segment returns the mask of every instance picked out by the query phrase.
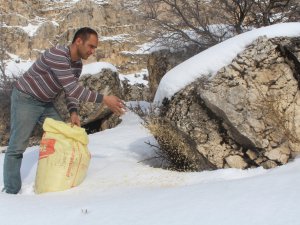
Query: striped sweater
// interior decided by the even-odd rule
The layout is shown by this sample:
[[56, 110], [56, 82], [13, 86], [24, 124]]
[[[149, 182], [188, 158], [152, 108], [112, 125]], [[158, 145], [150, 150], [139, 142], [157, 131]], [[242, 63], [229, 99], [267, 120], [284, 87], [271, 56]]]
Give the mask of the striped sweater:
[[101, 102], [103, 98], [101, 94], [89, 90], [79, 85], [78, 80], [82, 70], [82, 60], [72, 62], [69, 49], [67, 46], [61, 46], [57, 46], [45, 51], [28, 70], [18, 80], [15, 84], [15, 88], [32, 96], [43, 102], [52, 102], [62, 90], [65, 92], [67, 107], [70, 112], [77, 111], [78, 107], [79, 101], [92, 102]]

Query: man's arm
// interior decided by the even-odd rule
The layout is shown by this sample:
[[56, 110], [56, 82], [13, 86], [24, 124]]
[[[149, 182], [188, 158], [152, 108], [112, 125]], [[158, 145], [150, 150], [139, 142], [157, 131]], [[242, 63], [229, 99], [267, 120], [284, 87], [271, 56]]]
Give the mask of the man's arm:
[[69, 111], [71, 115], [71, 124], [80, 124], [78, 113], [77, 114], [78, 101], [91, 102], [95, 102], [99, 103], [103, 101], [104, 104], [109, 107], [112, 111], [118, 115], [122, 115], [125, 110], [125, 106], [122, 100], [115, 96], [104, 96], [96, 92], [90, 90], [78, 84], [78, 80], [72, 72], [72, 71], [69, 59], [65, 56], [56, 56], [57, 63], [51, 63], [52, 67], [51, 68], [61, 86], [62, 86], [65, 92], [67, 101], [67, 106]]
[[[110, 96], [103, 96], [103, 103], [113, 111], [116, 115], [120, 116], [120, 115], [124, 114], [125, 110], [125, 105], [123, 101], [117, 97], [112, 95]], [[70, 118], [72, 126], [73, 125], [81, 126], [80, 119], [79, 115], [78, 115], [77, 111], [74, 111], [70, 113]]]
[[118, 97], [114, 96], [110, 95], [112, 96], [103, 96], [103, 103], [112, 110], [115, 114], [119, 116], [123, 114], [124, 114], [125, 110], [126, 111], [124, 102], [120, 99]]
[[78, 78], [76, 78], [72, 71], [72, 70], [69, 59], [68, 60], [67, 56], [62, 55], [58, 55], [55, 59], [56, 62], [51, 62], [50, 58], [49, 60], [49, 65], [51, 65], [51, 69], [52, 71], [56, 77], [56, 79], [62, 87], [63, 88], [67, 98], [73, 98], [79, 101], [90, 102], [98, 102], [98, 103], [102, 102], [103, 96], [100, 94], [96, 92], [90, 90], [78, 84]]

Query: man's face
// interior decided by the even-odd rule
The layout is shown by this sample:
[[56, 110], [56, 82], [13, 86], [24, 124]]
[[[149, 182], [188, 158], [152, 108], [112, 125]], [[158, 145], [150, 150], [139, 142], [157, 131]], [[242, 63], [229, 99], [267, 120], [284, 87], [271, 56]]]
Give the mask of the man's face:
[[90, 55], [94, 54], [96, 47], [97, 49], [98, 43], [98, 39], [96, 35], [91, 34], [87, 40], [85, 41], [84, 41], [80, 38], [77, 39], [77, 52], [79, 57], [86, 60]]

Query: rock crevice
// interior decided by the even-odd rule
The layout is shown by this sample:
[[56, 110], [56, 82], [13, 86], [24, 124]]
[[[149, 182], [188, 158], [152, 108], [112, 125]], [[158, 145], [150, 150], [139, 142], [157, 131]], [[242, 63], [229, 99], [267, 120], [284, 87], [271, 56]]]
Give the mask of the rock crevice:
[[[161, 116], [169, 120], [182, 132], [190, 136], [195, 143], [199, 152], [218, 168], [234, 167], [239, 168], [247, 168], [261, 166], [269, 168], [284, 164], [297, 155], [300, 148], [300, 100], [297, 76], [298, 72], [297, 65], [300, 57], [298, 44], [299, 38], [274, 38], [260, 37], [250, 45], [233, 60], [231, 64], [221, 69], [217, 74], [210, 78], [200, 78], [177, 93], [172, 98], [164, 107]], [[289, 49], [289, 53], [283, 52], [279, 49]]]

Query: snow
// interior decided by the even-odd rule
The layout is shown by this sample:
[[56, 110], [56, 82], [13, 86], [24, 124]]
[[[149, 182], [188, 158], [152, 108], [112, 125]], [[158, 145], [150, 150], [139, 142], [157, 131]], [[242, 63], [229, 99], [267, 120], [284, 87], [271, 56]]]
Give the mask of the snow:
[[5, 25], [2, 27], [13, 28], [20, 28], [25, 32], [27, 33], [29, 37], [35, 36], [34, 35], [39, 27], [40, 25], [41, 24], [33, 25], [32, 23], [28, 23], [27, 26], [9, 26]]
[[[152, 42], [146, 42], [140, 45], [137, 45], [138, 49], [134, 51], [122, 51], [121, 53], [125, 54], [126, 55], [141, 55], [146, 54], [144, 55], [150, 54], [157, 51], [163, 50], [167, 50], [173, 52], [178, 52], [178, 50], [182, 49], [182, 50], [186, 49], [187, 46], [191, 44], [192, 43], [181, 39], [181, 35], [173, 32], [165, 32], [163, 36], [151, 41]], [[215, 24], [209, 26], [209, 30], [216, 35], [221, 36], [225, 39], [231, 37], [235, 34], [232, 31], [233, 27], [223, 24]], [[185, 28], [184, 33], [194, 40], [199, 39], [199, 34], [196, 34], [194, 30], [192, 29], [186, 29]], [[225, 32], [226, 34], [227, 35], [223, 36]]]
[[[9, 76], [19, 76], [26, 72], [34, 62], [35, 61], [27, 60], [23, 60], [18, 57], [18, 56], [11, 54], [9, 54], [12, 59], [6, 62], [6, 74]], [[83, 65], [82, 74], [83, 75], [89, 74], [94, 75], [99, 73], [104, 69], [110, 69], [115, 72], [117, 72], [117, 71], [116, 67], [109, 63], [105, 62], [95, 62], [89, 64]]]
[[53, 20], [54, 21], [50, 21], [54, 24], [52, 25], [59, 27], [59, 23], [57, 23], [57, 22]]
[[121, 81], [126, 80], [129, 82], [127, 83], [131, 85], [138, 84], [142, 84], [146, 86], [148, 86], [148, 80], [146, 80], [143, 78], [148, 77], [148, 70], [146, 69], [142, 69], [141, 71], [131, 74], [119, 74], [119, 77]]
[[17, 58], [14, 60], [10, 60], [7, 62], [6, 63], [6, 69], [5, 71], [6, 75], [10, 77], [15, 76], [19, 76], [21, 75], [29, 69], [33, 63], [33, 61], [27, 60], [22, 60]]
[[151, 54], [153, 52], [165, 49], [167, 49], [167, 47], [158, 43], [158, 40], [154, 40], [154, 41], [144, 43], [140, 45], [137, 45], [138, 49], [135, 51], [123, 51], [120, 53], [127, 55], [144, 55]]
[[113, 41], [121, 43], [127, 41], [130, 36], [129, 34], [119, 34], [121, 35], [107, 36], [101, 36], [100, 41]]
[[[20, 29], [24, 31], [29, 37], [33, 37], [34, 36], [41, 25], [46, 22], [46, 19], [42, 17], [37, 16], [36, 15], [34, 19], [31, 19], [29, 20], [25, 17], [19, 14], [16, 14], [20, 17], [22, 17], [27, 20], [28, 20], [28, 23], [26, 26], [18, 26], [20, 25], [14, 26], [9, 26], [5, 24], [2, 26], [5, 27], [15, 29]], [[50, 21], [53, 25], [58, 27], [59, 25], [56, 21], [52, 20], [54, 21]]]
[[300, 22], [295, 22], [293, 23], [286, 23], [278, 24], [249, 31], [229, 39], [206, 50], [189, 59], [175, 67], [166, 73], [160, 82], [160, 83], [153, 101], [160, 105], [164, 98], [170, 98], [177, 92], [200, 77], [205, 76], [212, 77], [223, 67], [227, 65], [241, 52], [252, 42], [260, 36], [264, 36], [265, 35], [270, 38], [281, 36], [288, 36], [292, 37], [296, 36], [300, 36]]
[[110, 69], [115, 72], [117, 72], [117, 68], [111, 64], [106, 62], [95, 62], [93, 63], [87, 64], [83, 66], [82, 73], [80, 74], [84, 75], [88, 74], [93, 75], [100, 73], [102, 70], [103, 69]]
[[[21, 75], [29, 69], [34, 62], [35, 61], [28, 60], [24, 60], [20, 59], [17, 55], [9, 54], [10, 58], [12, 59], [6, 62], [6, 74], [11, 77], [14, 76], [19, 76]], [[82, 76], [87, 75], [96, 75], [100, 73], [103, 69], [109, 69], [113, 71], [114, 72], [118, 72], [117, 68], [113, 65], [109, 63], [105, 62], [93, 62], [95, 63], [91, 63], [83, 65], [82, 74], [81, 73]], [[147, 86], [148, 85], [148, 81], [144, 79], [144, 77], [148, 77], [148, 70], [146, 69], [142, 69], [141, 71], [131, 74], [119, 74], [120, 81], [121, 80], [128, 80], [129, 85], [139, 84], [143, 84]]]
[[[79, 225], [83, 224], [96, 225], [100, 224], [113, 225], [119, 224], [130, 225], [137, 224], [146, 225], [185, 224], [190, 225], [199, 223], [209, 225], [221, 224], [270, 225], [291, 225], [300, 224], [298, 205], [300, 198], [298, 188], [300, 184], [300, 158], [284, 166], [268, 170], [260, 168], [246, 170], [230, 169], [189, 173], [170, 171], [152, 167], [153, 163], [151, 160], [142, 161], [155, 156], [153, 150], [144, 142], [149, 141], [155, 144], [154, 138], [141, 124], [141, 120], [133, 112], [127, 112], [122, 118], [122, 123], [115, 128], [89, 135], [90, 143], [88, 147], [92, 155], [90, 167], [85, 181], [79, 186], [66, 191], [34, 195], [33, 187], [37, 165], [38, 153], [38, 146], [28, 148], [24, 155], [22, 169], [23, 188], [19, 195], [8, 195], [0, 192], [0, 212], [1, 224], [10, 225], [20, 224], [24, 225], [53, 224], [59, 225], [70, 224]], [[0, 172], [2, 175], [2, 167], [4, 154], [0, 154]]]
[[[153, 159], [155, 152], [145, 141], [157, 145], [153, 136], [142, 126], [140, 117], [128, 110], [122, 117], [122, 123], [115, 127], [89, 136], [90, 142], [88, 146], [92, 156], [91, 162], [86, 179], [82, 184], [67, 191], [49, 193], [38, 195], [34, 194], [33, 190], [38, 158], [38, 146], [30, 147], [25, 152], [21, 169], [23, 186], [19, 195], [10, 195], [0, 192], [0, 224], [11, 225], [21, 224], [26, 225], [52, 224], [59, 225], [71, 224], [76, 225], [88, 224], [123, 225], [164, 225], [168, 224], [177, 225], [192, 225], [196, 224], [215, 225], [230, 225], [234, 224], [253, 225], [300, 225], [299, 213], [300, 191], [300, 157], [285, 165], [272, 169], [267, 170], [260, 167], [246, 170], [234, 169], [222, 169], [210, 171], [187, 173], [164, 170], [158, 167], [159, 161]], [[227, 64], [254, 39], [261, 35], [266, 35], [270, 37], [285, 35], [294, 36], [299, 35], [300, 28], [299, 23], [288, 23], [259, 29], [246, 33], [215, 46], [178, 66], [167, 74], [167, 78], [162, 81], [156, 99], [160, 99], [164, 96], [169, 96], [200, 75], [214, 75], [217, 69]], [[94, 72], [103, 66], [96, 64], [87, 66], [84, 70]], [[4, 154], [0, 153], [0, 174], [3, 174], [3, 164]], [[142, 101], [142, 107], [146, 109], [149, 104]], [[0, 187], [3, 183], [3, 179], [0, 175]], [[127, 105], [138, 104], [129, 101]]]

